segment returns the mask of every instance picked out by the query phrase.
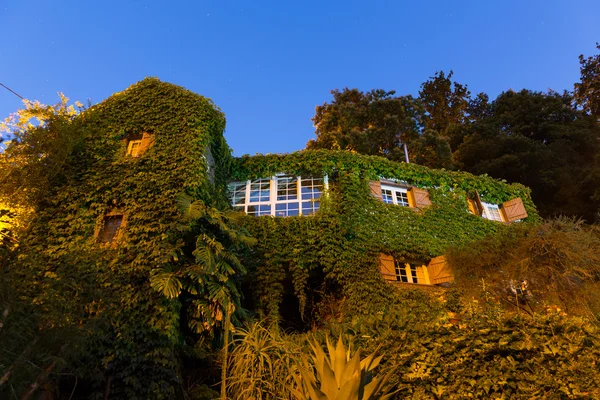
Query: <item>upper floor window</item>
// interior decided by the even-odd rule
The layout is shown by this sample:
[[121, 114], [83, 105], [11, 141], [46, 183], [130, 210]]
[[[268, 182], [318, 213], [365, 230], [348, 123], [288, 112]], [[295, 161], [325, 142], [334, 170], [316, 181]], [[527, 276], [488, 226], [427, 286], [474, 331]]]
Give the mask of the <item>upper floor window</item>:
[[483, 202], [478, 193], [476, 192], [474, 196], [468, 200], [469, 212], [475, 215], [478, 215], [489, 220], [503, 222], [513, 222], [518, 221], [528, 216], [526, 209], [521, 198], [515, 198], [500, 204], [496, 204]]
[[319, 210], [321, 197], [327, 183], [325, 178], [285, 175], [281, 174], [273, 177], [241, 182], [230, 182], [229, 189], [231, 203], [234, 208], [249, 215], [260, 216], [268, 215], [273, 216], [289, 216], [310, 215]]
[[504, 222], [504, 219], [501, 212], [500, 208], [497, 204], [493, 204], [482, 202], [483, 213], [482, 214], [483, 217], [490, 220]]
[[147, 151], [154, 143], [154, 134], [144, 132], [144, 133], [137, 135], [131, 135], [126, 139], [127, 146], [126, 155], [135, 158], [139, 157]]
[[421, 209], [431, 205], [428, 190], [402, 184], [392, 181], [383, 179], [378, 181], [371, 181], [369, 184], [371, 190], [371, 194], [379, 200], [387, 204], [393, 204], [395, 205]]
[[394, 204], [408, 207], [409, 203], [408, 192], [406, 188], [397, 187], [381, 184], [382, 199], [384, 203], [390, 204]]

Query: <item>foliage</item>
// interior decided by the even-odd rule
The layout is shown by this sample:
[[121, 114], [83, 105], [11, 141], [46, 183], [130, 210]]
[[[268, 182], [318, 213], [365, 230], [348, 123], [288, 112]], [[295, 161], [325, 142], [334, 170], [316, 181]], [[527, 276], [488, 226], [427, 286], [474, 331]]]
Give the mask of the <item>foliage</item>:
[[[489, 236], [475, 243], [452, 250], [448, 257], [458, 285], [470, 296], [479, 296], [476, 289], [481, 281], [485, 283], [487, 290], [509, 307], [511, 303], [516, 307], [523, 306], [526, 302], [529, 309], [538, 311], [548, 306], [558, 306], [566, 311], [600, 321], [600, 298], [597, 291], [600, 281], [600, 229], [596, 226], [586, 226], [582, 222], [559, 217], [536, 226], [526, 225], [518, 225], [494, 235]], [[527, 291], [517, 291], [511, 289], [523, 281], [527, 281]], [[522, 299], [514, 299], [519, 294]]]
[[263, 323], [253, 322], [244, 329], [237, 330], [233, 349], [230, 355], [228, 375], [228, 394], [234, 400], [257, 399], [268, 399], [291, 398], [291, 390], [295, 386], [293, 377], [297, 372], [297, 366], [302, 348], [292, 337], [284, 334], [275, 326], [266, 327]]
[[594, 119], [586, 116], [572, 106], [573, 98], [568, 94], [542, 93], [523, 90], [519, 92], [508, 91], [501, 94], [490, 105], [490, 114], [469, 125], [462, 143], [453, 154], [462, 169], [477, 174], [486, 173], [494, 177], [524, 184], [532, 189], [532, 196], [542, 215], [579, 215], [592, 222], [600, 204], [592, 198], [598, 183], [594, 172], [598, 165], [596, 158], [600, 152], [598, 140], [600, 128]]
[[388, 373], [382, 377], [373, 378], [373, 371], [380, 363], [382, 356], [376, 357], [374, 353], [361, 360], [361, 353], [359, 348], [352, 356], [350, 346], [347, 350], [340, 336], [335, 347], [326, 339], [328, 354], [324, 352], [319, 343], [309, 342], [312, 353], [310, 357], [311, 361], [304, 360], [305, 365], [299, 367], [299, 375], [294, 375], [298, 389], [292, 391], [295, 398], [302, 400], [346, 400], [355, 399], [364, 400], [389, 399], [393, 394], [385, 394], [384, 387], [392, 375]]
[[425, 110], [425, 116], [424, 123], [425, 129], [433, 130], [442, 136], [447, 136], [448, 131], [464, 123], [469, 105], [470, 93], [465, 85], [452, 81], [453, 70], [446, 76], [443, 71], [439, 71], [427, 81], [422, 84], [419, 94], [419, 98]]
[[[321, 209], [315, 216], [279, 218], [245, 217], [242, 223], [258, 241], [256, 247], [243, 258], [243, 263], [248, 266], [258, 308], [273, 319], [279, 318], [286, 282], [291, 282], [293, 292], [299, 299], [301, 313], [308, 320], [319, 324], [333, 315], [318, 315], [321, 293], [336, 293], [345, 300], [342, 312], [366, 314], [389, 310], [397, 299], [397, 292], [381, 279], [376, 257], [382, 252], [402, 258], [426, 262], [433, 257], [443, 254], [448, 247], [473, 241], [506, 227], [500, 224], [467, 213], [467, 196], [477, 191], [487, 202], [500, 203], [516, 197], [522, 197], [530, 216], [528, 221], [538, 221], [537, 215], [526, 188], [519, 185], [508, 185], [485, 176], [476, 177], [467, 173], [428, 169], [420, 165], [393, 162], [381, 157], [367, 156], [341, 151], [308, 150], [286, 155], [246, 156], [233, 161], [232, 179], [243, 180], [271, 176], [281, 172], [297, 175], [329, 176], [329, 194], [322, 200]], [[368, 181], [381, 176], [428, 188], [433, 205], [421, 211], [384, 204], [371, 197]]]
[[[579, 104], [584, 107], [585, 110], [597, 118], [600, 118], [600, 54], [585, 58], [582, 54], [579, 57], [581, 76], [580, 82], [575, 83], [575, 98]], [[597, 50], [600, 50], [600, 44], [596, 43]]]
[[[200, 201], [192, 201], [191, 196], [179, 195], [179, 204], [184, 216], [190, 222], [182, 229], [184, 236], [195, 240], [194, 258], [163, 267], [154, 271], [150, 279], [151, 286], [168, 298], [181, 298], [186, 309], [187, 321], [194, 333], [211, 332], [218, 321], [224, 321], [229, 308], [241, 315], [241, 294], [239, 288], [241, 278], [246, 272], [236, 253], [245, 247], [254, 244], [255, 240], [234, 222], [239, 215], [231, 211], [223, 212]], [[184, 251], [180, 251], [180, 257], [184, 258], [186, 255]]]
[[401, 145], [412, 141], [418, 138], [421, 115], [420, 104], [410, 96], [394, 97], [395, 92], [378, 89], [365, 93], [358, 90], [345, 88], [341, 91], [332, 89], [333, 100], [331, 104], [327, 103], [316, 107], [315, 114], [312, 120], [316, 128], [317, 139], [309, 142], [306, 148], [313, 149], [330, 149], [355, 151], [362, 154], [377, 155], [386, 157], [393, 160], [404, 160], [404, 154]]
[[[223, 140], [224, 116], [211, 101], [176, 86], [163, 83], [156, 79], [146, 79], [64, 122], [45, 124], [23, 130], [20, 143], [48, 144], [48, 148], [59, 147], [76, 136], [78, 145], [65, 146], [60, 174], [41, 194], [34, 216], [12, 256], [14, 261], [7, 270], [15, 297], [32, 317], [30, 341], [57, 336], [57, 345], [45, 348], [46, 359], [39, 365], [43, 370], [56, 359], [69, 360], [60, 374], [51, 374], [45, 379], [55, 393], [66, 380], [77, 379], [89, 392], [86, 397], [159, 398], [171, 397], [179, 390], [181, 378], [179, 351], [199, 338], [180, 328], [180, 321], [187, 321], [186, 309], [179, 299], [168, 299], [151, 287], [150, 280], [153, 270], [184, 270], [196, 256], [194, 222], [178, 211], [177, 196], [182, 193], [205, 204], [207, 210], [226, 208], [225, 180], [231, 152]], [[104, 214], [116, 210], [127, 217], [116, 245], [106, 247], [96, 242], [95, 233], [102, 227]], [[127, 137], [149, 131], [155, 135], [154, 145], [139, 158], [126, 157]], [[214, 184], [208, 179], [205, 155], [208, 147], [216, 163]], [[33, 371], [28, 375], [12, 376], [10, 384], [35, 382], [40, 372]], [[209, 234], [223, 232], [219, 223], [207, 226], [206, 242], [199, 241], [198, 245], [216, 244]], [[7, 335], [20, 335], [19, 326], [7, 324]], [[28, 346], [26, 342], [9, 350], [17, 354], [25, 352]], [[53, 329], [71, 333], [52, 336]], [[220, 301], [221, 297], [215, 296], [204, 301]], [[0, 374], [12, 365], [3, 363]], [[33, 145], [31, 154], [40, 154]]]

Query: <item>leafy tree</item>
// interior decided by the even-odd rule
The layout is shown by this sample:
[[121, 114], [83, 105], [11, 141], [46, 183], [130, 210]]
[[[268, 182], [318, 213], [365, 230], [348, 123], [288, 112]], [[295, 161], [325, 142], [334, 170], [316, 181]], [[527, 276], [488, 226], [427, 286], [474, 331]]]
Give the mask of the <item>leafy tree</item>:
[[333, 101], [316, 107], [315, 115], [312, 120], [316, 128], [316, 139], [308, 142], [307, 149], [338, 149], [354, 151], [363, 154], [383, 156], [393, 160], [404, 160], [404, 155], [401, 145], [418, 139], [420, 130], [420, 124], [422, 116], [419, 102], [410, 96], [394, 96], [396, 92], [377, 89], [364, 93], [356, 89], [345, 88], [341, 91], [332, 89]]
[[[579, 57], [581, 76], [580, 82], [575, 83], [575, 98], [578, 104], [582, 106], [588, 112], [600, 120], [600, 54], [585, 58], [582, 54]], [[600, 44], [596, 43], [596, 47], [600, 50]]]
[[453, 70], [446, 76], [443, 71], [439, 71], [432, 77], [421, 85], [421, 89], [419, 93], [419, 98], [425, 111], [424, 125], [426, 129], [437, 131], [439, 135], [446, 136], [449, 130], [464, 124], [469, 107], [470, 93], [467, 86], [452, 81]]
[[523, 90], [519, 92], [508, 91], [501, 94], [488, 107], [482, 99], [478, 118], [474, 118], [466, 128], [465, 138], [454, 154], [460, 168], [476, 174], [488, 174], [493, 177], [524, 184], [532, 188], [532, 196], [542, 215], [548, 216], [558, 214], [582, 216], [592, 222], [598, 206], [593, 197], [595, 188], [591, 176], [600, 148], [597, 140], [600, 130], [595, 120], [573, 107], [573, 98], [570, 94], [544, 93]]

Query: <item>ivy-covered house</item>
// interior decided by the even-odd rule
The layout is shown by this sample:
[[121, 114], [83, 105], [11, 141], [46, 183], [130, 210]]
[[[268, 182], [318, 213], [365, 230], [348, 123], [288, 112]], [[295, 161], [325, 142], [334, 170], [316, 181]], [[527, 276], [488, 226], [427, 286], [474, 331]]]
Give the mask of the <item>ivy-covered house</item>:
[[[371, 312], [393, 306], [396, 292], [386, 281], [432, 286], [452, 279], [441, 257], [450, 246], [467, 244], [498, 230], [511, 222], [538, 219], [528, 188], [462, 172], [452, 172], [341, 151], [302, 151], [290, 154], [233, 157], [223, 135], [225, 116], [210, 100], [182, 88], [148, 78], [86, 110], [62, 128], [72, 138], [73, 148], [52, 186], [52, 192], [37, 206], [35, 218], [19, 244], [17, 269], [34, 304], [56, 313], [47, 321], [79, 330], [87, 345], [73, 363], [98, 388], [105, 384], [116, 397], [131, 397], [130, 393], [172, 393], [181, 376], [175, 350], [186, 340], [222, 318], [229, 308], [204, 301], [207, 296], [216, 296], [218, 283], [233, 281], [229, 294], [243, 288], [246, 308], [277, 318], [298, 318], [289, 314], [291, 309], [302, 316], [327, 314], [328, 304], [339, 304], [356, 312]], [[199, 240], [204, 240], [220, 254], [224, 249], [213, 236], [198, 233], [198, 220], [186, 220], [181, 211], [182, 198], [210, 207], [206, 220], [227, 231], [218, 213], [232, 208], [248, 215], [238, 214], [241, 225], [256, 239], [256, 245], [243, 251], [236, 249], [226, 256], [234, 265], [239, 255], [248, 274], [243, 279], [234, 268], [223, 276], [213, 276], [201, 269]], [[180, 284], [191, 276], [197, 282], [205, 282], [206, 297], [196, 286]], [[183, 319], [196, 323], [197, 331], [190, 332], [179, 325]], [[151, 280], [158, 276], [177, 290], [171, 291]]]
[[323, 297], [323, 286], [316, 288], [312, 279], [325, 285], [341, 285], [346, 300], [361, 309], [365, 301], [370, 303], [385, 299], [390, 288], [384, 281], [421, 285], [434, 285], [449, 283], [453, 278], [443, 256], [449, 247], [468, 243], [503, 228], [506, 224], [538, 219], [528, 188], [516, 184], [509, 184], [484, 176], [474, 176], [468, 173], [429, 169], [419, 165], [393, 162], [379, 157], [360, 155], [348, 152], [319, 150], [280, 155], [245, 156], [235, 160], [230, 176], [229, 193], [232, 207], [249, 215], [244, 224], [258, 240], [257, 248], [249, 262], [256, 264], [255, 289], [270, 311], [276, 314], [285, 294], [294, 291], [302, 311], [310, 294], [320, 292], [319, 299]]

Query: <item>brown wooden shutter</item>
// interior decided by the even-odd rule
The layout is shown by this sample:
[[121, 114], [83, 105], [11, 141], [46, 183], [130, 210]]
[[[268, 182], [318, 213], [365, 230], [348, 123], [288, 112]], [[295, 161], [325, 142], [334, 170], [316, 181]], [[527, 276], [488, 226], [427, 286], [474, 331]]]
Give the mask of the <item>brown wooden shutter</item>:
[[528, 215], [525, 208], [521, 198], [516, 198], [506, 202], [502, 204], [501, 209], [504, 215], [506, 222], [511, 222], [522, 219], [527, 217]]
[[429, 263], [428, 266], [429, 279], [431, 284], [438, 284], [448, 282], [452, 282], [454, 279], [453, 275], [450, 269], [444, 256], [434, 257]]
[[383, 201], [382, 196], [382, 192], [381, 185], [380, 181], [370, 181], [369, 184], [371, 192], [371, 195], [378, 199], [379, 201]]
[[144, 132], [142, 136], [142, 139], [139, 151], [139, 153], [137, 154], [141, 155], [145, 153], [154, 143], [154, 134], [151, 134]]
[[379, 262], [380, 270], [385, 280], [392, 281], [397, 281], [394, 261], [394, 258], [391, 256], [383, 253], [379, 255]]
[[410, 187], [408, 191], [410, 199], [410, 207], [422, 208], [426, 207], [432, 204], [429, 198], [429, 195], [427, 190], [414, 187]]
[[470, 199], [473, 201], [476, 211], [475, 215], [481, 216], [483, 213], [484, 208], [479, 194], [476, 190], [475, 192], [475, 195], [473, 199]]
[[478, 207], [474, 199], [467, 199], [468, 203], [468, 207], [470, 212], [475, 215], [481, 215], [479, 211]]

